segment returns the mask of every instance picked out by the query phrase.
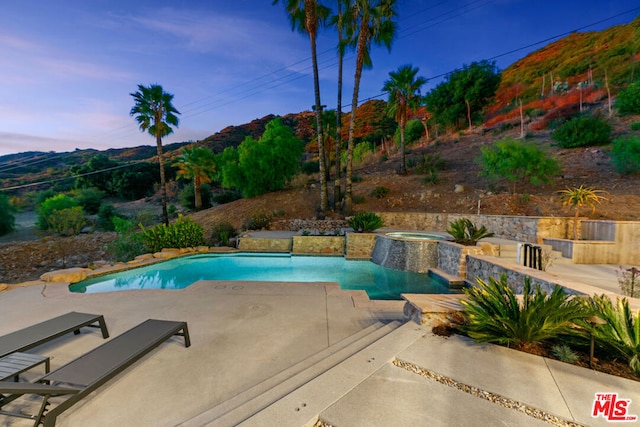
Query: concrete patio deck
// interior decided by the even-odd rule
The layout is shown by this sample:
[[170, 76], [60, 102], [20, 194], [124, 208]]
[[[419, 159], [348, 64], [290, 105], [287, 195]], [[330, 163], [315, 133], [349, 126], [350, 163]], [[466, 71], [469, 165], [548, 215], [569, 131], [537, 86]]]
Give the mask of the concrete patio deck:
[[[238, 395], [301, 362], [320, 354], [377, 324], [401, 320], [403, 301], [367, 303], [360, 292], [344, 292], [334, 283], [202, 282], [179, 291], [145, 290], [84, 295], [69, 293], [65, 284], [51, 284], [17, 288], [0, 293], [0, 335], [72, 310], [104, 314], [112, 338], [147, 318], [188, 321], [193, 346], [185, 348], [179, 337], [168, 341], [60, 417], [58, 426], [166, 426], [237, 425], [237, 420], [227, 424], [214, 409]], [[382, 336], [367, 347], [294, 390], [257, 413], [240, 419], [244, 425], [267, 426], [311, 426], [318, 418], [334, 426], [510, 425], [515, 426], [542, 425], [541, 421], [517, 409], [507, 407], [454, 388], [449, 380], [477, 389], [488, 396], [500, 396], [560, 419], [584, 425], [609, 425], [603, 417], [590, 417], [595, 393], [613, 392], [630, 401], [628, 415], [640, 415], [640, 383], [494, 346], [474, 344], [461, 337], [442, 338], [431, 334], [430, 327], [409, 322]], [[88, 330], [78, 336], [68, 335], [37, 348], [33, 352], [50, 356], [53, 369], [105, 342], [99, 332]], [[447, 380], [443, 383], [399, 366], [397, 360], [420, 371], [435, 374]], [[30, 425], [28, 421], [0, 416], [0, 424], [11, 426]]]

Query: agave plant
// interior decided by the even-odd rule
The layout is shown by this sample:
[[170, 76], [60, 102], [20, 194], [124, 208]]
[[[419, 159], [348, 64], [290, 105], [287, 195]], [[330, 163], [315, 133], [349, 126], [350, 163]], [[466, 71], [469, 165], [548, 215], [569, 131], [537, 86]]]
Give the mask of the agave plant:
[[348, 225], [353, 228], [356, 233], [367, 233], [375, 231], [375, 230], [384, 226], [384, 222], [378, 215], [373, 212], [361, 212], [357, 213], [347, 221]]
[[593, 329], [593, 333], [598, 343], [618, 354], [622, 355], [628, 362], [630, 367], [636, 374], [640, 376], [640, 308], [634, 314], [629, 307], [628, 300], [618, 298], [615, 305], [610, 298], [605, 295], [595, 296], [589, 298], [589, 303], [595, 312], [597, 316], [604, 320], [606, 323]]
[[461, 301], [466, 322], [461, 329], [478, 342], [491, 342], [523, 349], [533, 347], [537, 344], [567, 334], [571, 333], [576, 322], [589, 316], [591, 312], [583, 302], [567, 294], [562, 287], [556, 285], [550, 295], [540, 289], [538, 284], [532, 293], [530, 278], [525, 279], [522, 299], [520, 303], [512, 288], [508, 285], [506, 275], [502, 275], [499, 281], [491, 277], [488, 283], [477, 278], [478, 287], [467, 288], [464, 292], [468, 297], [467, 301]]
[[455, 242], [461, 244], [469, 246], [474, 246], [482, 238], [492, 237], [494, 233], [488, 231], [484, 225], [479, 228], [470, 220], [466, 218], [461, 218], [457, 220], [449, 223], [449, 228], [445, 231], [453, 237]]

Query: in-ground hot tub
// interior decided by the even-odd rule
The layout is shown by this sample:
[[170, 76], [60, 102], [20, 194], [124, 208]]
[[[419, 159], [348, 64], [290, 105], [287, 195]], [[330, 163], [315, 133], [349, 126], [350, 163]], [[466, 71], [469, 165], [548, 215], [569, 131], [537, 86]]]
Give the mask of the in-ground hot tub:
[[390, 232], [385, 234], [386, 236], [398, 239], [405, 240], [448, 240], [451, 238], [445, 234], [434, 233], [420, 232], [399, 231], [397, 232]]
[[371, 257], [372, 262], [385, 267], [390, 268], [415, 272], [424, 273], [428, 272], [430, 268], [436, 268], [438, 265], [438, 241], [450, 239], [446, 234], [422, 232], [401, 231], [403, 232], [392, 232], [378, 235], [375, 244]]

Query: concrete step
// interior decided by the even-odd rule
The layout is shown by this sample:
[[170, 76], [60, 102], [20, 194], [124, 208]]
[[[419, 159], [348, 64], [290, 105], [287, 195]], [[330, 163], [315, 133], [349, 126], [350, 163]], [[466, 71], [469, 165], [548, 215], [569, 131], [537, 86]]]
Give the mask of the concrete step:
[[397, 355], [424, 337], [426, 330], [412, 322], [407, 322], [392, 332], [384, 336], [362, 350], [281, 398], [277, 399], [270, 405], [241, 423], [240, 427], [287, 426], [311, 426], [318, 420], [322, 413], [346, 395], [376, 372], [394, 360]]
[[347, 338], [319, 352], [262, 382], [182, 424], [183, 427], [193, 427], [206, 425], [213, 426], [233, 426], [237, 425], [308, 382], [362, 350], [402, 325], [401, 321], [394, 321], [386, 324], [378, 322]]

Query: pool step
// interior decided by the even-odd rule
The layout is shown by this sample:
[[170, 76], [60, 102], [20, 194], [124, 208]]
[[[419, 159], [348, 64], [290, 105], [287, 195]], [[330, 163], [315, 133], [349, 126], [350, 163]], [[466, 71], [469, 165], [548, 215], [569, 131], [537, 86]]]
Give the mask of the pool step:
[[264, 381], [180, 425], [184, 427], [193, 427], [206, 425], [217, 426], [235, 426], [327, 371], [390, 333], [402, 325], [399, 320], [388, 323], [377, 322], [353, 335], [319, 352]]

